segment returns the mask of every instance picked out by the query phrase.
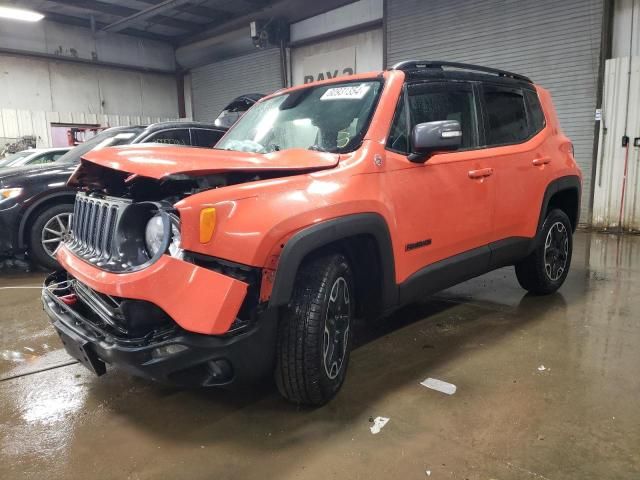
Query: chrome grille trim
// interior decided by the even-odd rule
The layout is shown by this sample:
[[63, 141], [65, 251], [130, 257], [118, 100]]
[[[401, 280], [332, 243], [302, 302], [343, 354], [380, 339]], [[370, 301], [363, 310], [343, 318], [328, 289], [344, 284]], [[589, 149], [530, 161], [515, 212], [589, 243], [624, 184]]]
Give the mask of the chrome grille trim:
[[70, 238], [67, 244], [68, 248], [80, 257], [99, 266], [107, 264], [115, 260], [117, 250], [114, 244], [115, 234], [118, 221], [124, 209], [130, 202], [126, 200], [109, 197], [103, 197], [91, 196], [84, 193], [78, 193], [76, 197]]

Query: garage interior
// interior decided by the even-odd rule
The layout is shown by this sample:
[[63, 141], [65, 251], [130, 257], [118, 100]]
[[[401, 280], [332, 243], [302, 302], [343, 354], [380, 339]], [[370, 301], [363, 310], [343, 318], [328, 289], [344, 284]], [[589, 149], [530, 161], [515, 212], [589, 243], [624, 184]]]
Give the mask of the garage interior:
[[[42, 308], [41, 289], [47, 274], [20, 251], [0, 259], [0, 479], [301, 478], [392, 478], [533, 479], [640, 478], [640, 381], [636, 372], [640, 361], [640, 141], [640, 0], [525, 0], [331, 0], [308, 2], [301, 0], [13, 0], [0, 5], [43, 15], [33, 22], [0, 17], [0, 157], [23, 143], [35, 148], [62, 147], [56, 128], [70, 132], [151, 124], [177, 120], [211, 124], [230, 101], [244, 94], [269, 94], [280, 89], [339, 76], [385, 69], [405, 59], [463, 61], [522, 73], [551, 92], [563, 131], [572, 141], [583, 179], [579, 226], [575, 234], [571, 270], [561, 290], [547, 297], [528, 294], [518, 286], [513, 267], [502, 268], [420, 300], [376, 321], [357, 320], [348, 377], [339, 395], [320, 409], [301, 407], [282, 401], [270, 379], [242, 391], [169, 387], [132, 376], [115, 368], [99, 379], [67, 354]], [[428, 377], [453, 385], [454, 392], [437, 391], [421, 384]]]

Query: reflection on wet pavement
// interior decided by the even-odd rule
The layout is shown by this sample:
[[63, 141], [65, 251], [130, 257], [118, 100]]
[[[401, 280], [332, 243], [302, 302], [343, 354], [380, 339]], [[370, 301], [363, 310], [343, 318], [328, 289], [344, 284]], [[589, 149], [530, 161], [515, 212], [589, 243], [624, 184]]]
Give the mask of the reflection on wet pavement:
[[[188, 478], [192, 479], [309, 478], [425, 478], [427, 469], [433, 478], [489, 479], [640, 478], [640, 377], [636, 374], [640, 359], [640, 237], [580, 233], [576, 237], [573, 263], [569, 278], [559, 293], [543, 298], [523, 294], [511, 269], [503, 269], [465, 283], [399, 311], [384, 321], [358, 326], [358, 340], [344, 389], [332, 403], [319, 410], [300, 409], [283, 402], [268, 383], [248, 392], [173, 389], [134, 378], [116, 370], [98, 379], [67, 357], [40, 307], [38, 289], [6, 289], [2, 287], [39, 285], [44, 275], [0, 276], [0, 478]], [[456, 393], [449, 396], [419, 385], [427, 376], [457, 385]], [[377, 435], [371, 435], [369, 418], [390, 417], [389, 423]]]

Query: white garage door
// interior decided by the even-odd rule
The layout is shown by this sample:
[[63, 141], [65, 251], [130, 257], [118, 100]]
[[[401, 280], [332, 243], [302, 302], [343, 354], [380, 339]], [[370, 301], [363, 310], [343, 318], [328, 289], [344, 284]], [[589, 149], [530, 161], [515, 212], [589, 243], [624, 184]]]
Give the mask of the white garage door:
[[588, 207], [591, 196], [594, 130], [603, 9], [603, 0], [431, 0], [387, 0], [387, 53], [389, 66], [407, 59], [460, 61], [495, 67], [524, 74], [551, 91], [563, 129], [574, 142], [576, 156], [584, 175], [581, 221], [588, 222]]
[[194, 69], [192, 73], [192, 90], [193, 116], [196, 121], [213, 122], [223, 108], [236, 97], [244, 94], [253, 93], [268, 94], [283, 87], [279, 49], [274, 49], [260, 51], [239, 57], [227, 59]]

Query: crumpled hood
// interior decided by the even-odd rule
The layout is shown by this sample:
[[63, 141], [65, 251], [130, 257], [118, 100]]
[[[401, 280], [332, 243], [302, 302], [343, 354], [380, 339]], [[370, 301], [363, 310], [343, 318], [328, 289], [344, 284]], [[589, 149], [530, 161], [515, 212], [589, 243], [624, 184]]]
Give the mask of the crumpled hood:
[[175, 174], [208, 174], [235, 171], [309, 171], [332, 168], [338, 164], [339, 155], [303, 149], [292, 149], [263, 154], [223, 150], [163, 145], [140, 144], [126, 146], [106, 148], [89, 152], [82, 158], [93, 163], [116, 170], [158, 179]]

